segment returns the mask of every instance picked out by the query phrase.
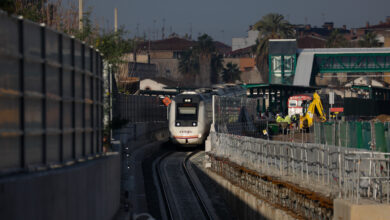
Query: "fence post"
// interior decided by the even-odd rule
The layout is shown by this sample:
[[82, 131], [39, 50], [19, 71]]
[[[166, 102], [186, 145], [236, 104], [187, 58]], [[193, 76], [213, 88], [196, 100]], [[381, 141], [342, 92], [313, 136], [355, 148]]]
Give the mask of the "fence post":
[[376, 132], [375, 125], [373, 121], [370, 121], [371, 133], [371, 147], [370, 145], [371, 150], [375, 150], [373, 151], [377, 150], [376, 147]]
[[342, 189], [341, 184], [341, 159], [342, 161], [341, 155], [340, 148], [338, 148], [338, 160], [339, 172], [338, 176], [339, 180], [339, 198], [341, 198], [342, 194], [341, 187]]
[[[390, 183], [389, 185], [390, 181], [388, 179], [387, 184], [387, 188], [386, 186], [387, 190], [387, 194], [386, 192], [387, 196], [387, 204], [389, 204], [390, 194], [389, 196], [390, 192], [389, 193]], [[390, 178], [390, 161], [388, 157], [387, 164], [387, 178]]]
[[327, 183], [329, 186], [330, 180], [330, 149], [331, 148], [327, 147], [327, 171], [328, 169], [327, 176]]
[[307, 146], [308, 145], [304, 144], [305, 148], [305, 152], [306, 162], [306, 180], [309, 181], [309, 177], [308, 164], [308, 159], [307, 150]]
[[20, 123], [20, 130], [22, 131], [21, 138], [21, 153], [20, 164], [21, 168], [26, 168], [27, 164], [26, 163], [26, 147], [25, 118], [25, 92], [24, 94], [25, 88], [25, 82], [24, 84], [25, 75], [24, 58], [25, 60], [24, 39], [24, 29], [23, 27], [24, 21], [22, 16], [18, 16], [18, 30], [19, 36], [18, 40], [19, 46], [18, 51], [21, 56], [19, 60], [19, 83], [20, 91], [21, 95], [19, 101], [20, 107], [19, 111]]
[[348, 134], [349, 129], [347, 128], [349, 128], [349, 124], [347, 120], [346, 123], [346, 137], [345, 135], [346, 139], [346, 148], [348, 148], [349, 132]]
[[[61, 99], [60, 103], [60, 118], [59, 116], [60, 124], [60, 132], [61, 130], [60, 137], [60, 141], [59, 145], [60, 151], [60, 163], [64, 162], [64, 113], [64, 93], [63, 89], [64, 85], [63, 86], [64, 80], [64, 71], [63, 52], [63, 36], [62, 34], [58, 34], [59, 50], [59, 61], [60, 65], [59, 74], [59, 87], [60, 85], [59, 91], [59, 95]], [[94, 121], [93, 118], [92, 116], [92, 121]]]
[[43, 130], [42, 139], [42, 164], [47, 165], [47, 134], [47, 106], [48, 108], [47, 101], [47, 78], [46, 74], [47, 70], [46, 51], [46, 42], [45, 24], [43, 23], [41, 24], [40, 25], [41, 46], [42, 72], [42, 76], [41, 80], [42, 84], [42, 93], [43, 97], [42, 102], [42, 110], [41, 114], [42, 118], [42, 126]]
[[342, 147], [341, 146], [341, 128], [340, 121], [337, 121], [338, 125], [338, 146]]
[[212, 95], [212, 122], [213, 128], [210, 129], [213, 131], [215, 131], [215, 95]]
[[333, 129], [332, 135], [333, 133], [332, 137], [333, 135], [332, 140], [332, 145], [336, 146], [336, 123], [334, 120], [333, 125], [332, 127]]
[[357, 205], [359, 203], [360, 189], [360, 169], [361, 157], [359, 154], [359, 159], [357, 165], [357, 181], [356, 190], [357, 196], [356, 194], [357, 198], [356, 196]]

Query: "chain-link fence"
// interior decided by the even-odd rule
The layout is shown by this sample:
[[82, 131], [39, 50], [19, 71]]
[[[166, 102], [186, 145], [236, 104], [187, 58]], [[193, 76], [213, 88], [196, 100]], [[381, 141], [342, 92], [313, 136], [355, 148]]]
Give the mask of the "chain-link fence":
[[333, 198], [340, 197], [358, 203], [365, 199], [372, 200], [380, 203], [385, 202], [389, 203], [389, 189], [390, 154], [386, 153], [373, 152], [326, 145], [303, 143], [294, 143], [271, 141], [257, 138], [219, 133], [212, 132], [210, 135], [211, 139], [211, 150], [209, 153], [215, 157], [224, 158], [235, 163], [265, 175], [277, 177], [284, 181], [291, 182], [303, 187]]
[[263, 130], [267, 128], [267, 121], [260, 120], [260, 111], [262, 108], [262, 100], [259, 98], [255, 99], [251, 98], [241, 97], [214, 96], [214, 125], [217, 132], [238, 135], [250, 136], [255, 137], [264, 137]]
[[114, 111], [113, 116], [118, 119], [125, 120], [131, 123], [140, 122], [163, 121], [167, 121], [167, 108], [162, 102], [158, 96], [148, 96], [130, 95], [120, 94], [115, 95], [113, 102]]
[[315, 139], [315, 143], [331, 145], [341, 146], [345, 147], [379, 151], [382, 152], [390, 152], [390, 122], [360, 121], [334, 121], [336, 122], [315, 123], [314, 126]]
[[276, 122], [276, 114], [261, 112], [263, 108], [263, 98], [257, 98], [235, 97], [223, 96], [214, 96], [214, 123], [216, 132], [221, 133], [231, 134], [245, 136], [255, 137], [273, 140], [294, 142], [303, 143], [314, 143], [314, 128], [312, 127], [301, 132], [298, 128], [298, 124], [294, 125], [287, 122]]

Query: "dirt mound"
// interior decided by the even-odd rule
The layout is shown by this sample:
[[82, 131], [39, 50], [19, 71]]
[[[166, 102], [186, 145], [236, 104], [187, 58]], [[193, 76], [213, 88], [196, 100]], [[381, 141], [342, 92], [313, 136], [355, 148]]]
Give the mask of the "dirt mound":
[[382, 115], [379, 115], [372, 120], [374, 121], [389, 122], [390, 122], [390, 115], [380, 114]]

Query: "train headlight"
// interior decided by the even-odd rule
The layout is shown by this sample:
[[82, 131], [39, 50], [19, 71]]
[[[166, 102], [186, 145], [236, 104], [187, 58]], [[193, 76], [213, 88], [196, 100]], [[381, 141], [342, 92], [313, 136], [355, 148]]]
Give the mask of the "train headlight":
[[197, 122], [193, 122], [192, 125], [193, 126], [195, 126], [193, 127], [197, 126]]
[[181, 125], [180, 122], [176, 122], [176, 126], [180, 126]]
[[198, 134], [198, 138], [201, 138], [202, 136], [202, 134]]

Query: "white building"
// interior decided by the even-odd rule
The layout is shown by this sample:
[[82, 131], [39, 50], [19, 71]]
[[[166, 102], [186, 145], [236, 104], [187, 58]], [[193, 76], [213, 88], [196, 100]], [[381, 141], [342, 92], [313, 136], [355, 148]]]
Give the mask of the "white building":
[[249, 30], [248, 33], [248, 37], [244, 38], [232, 38], [232, 51], [233, 51], [255, 45], [256, 44], [256, 40], [258, 37], [259, 31], [255, 30]]
[[164, 87], [176, 86], [176, 83], [174, 86], [174, 83], [166, 79], [144, 79], [140, 81], [140, 90], [146, 90], [161, 91], [174, 92], [177, 90], [175, 89], [167, 89]]

